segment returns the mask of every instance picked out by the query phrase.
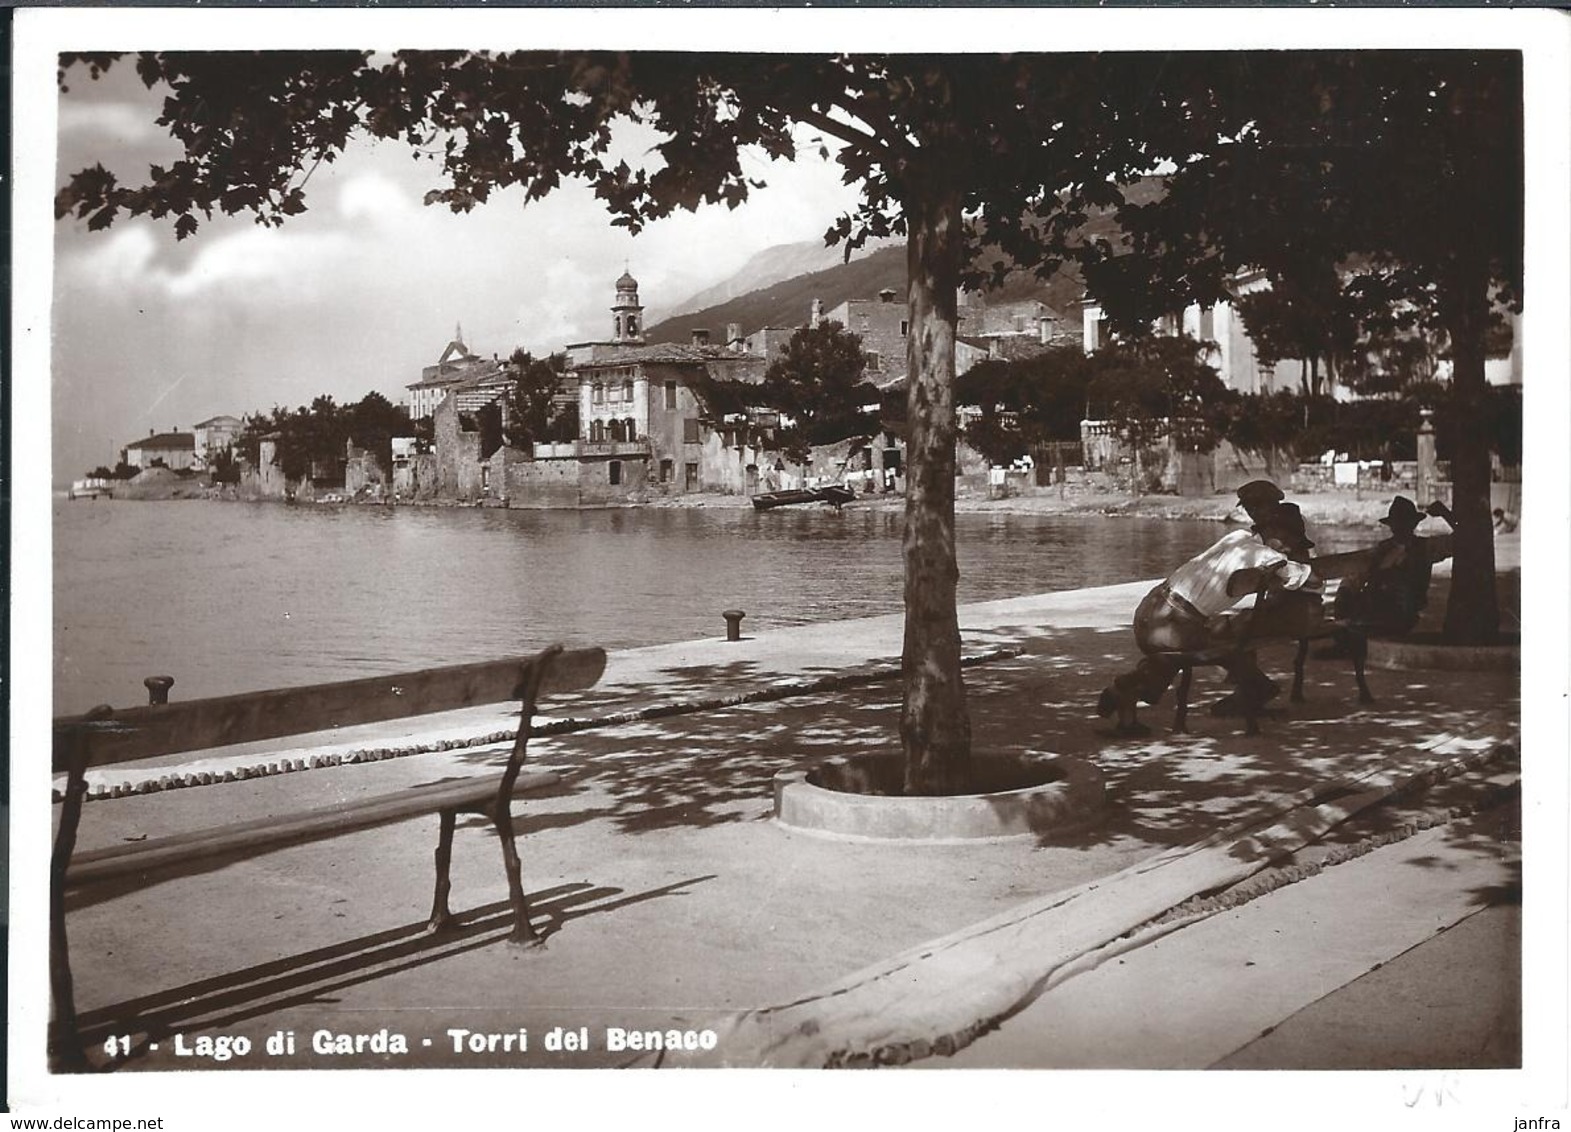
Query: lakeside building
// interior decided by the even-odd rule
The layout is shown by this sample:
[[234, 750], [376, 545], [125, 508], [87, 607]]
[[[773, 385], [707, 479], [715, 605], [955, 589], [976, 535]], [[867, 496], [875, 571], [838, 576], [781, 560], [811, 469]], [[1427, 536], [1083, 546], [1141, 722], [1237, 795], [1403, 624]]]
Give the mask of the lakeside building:
[[193, 425], [193, 467], [200, 469], [212, 467], [224, 452], [231, 450], [243, 427], [243, 421], [231, 415], [219, 415]]
[[156, 462], [172, 470], [181, 470], [193, 468], [196, 457], [195, 437], [193, 433], [182, 432], [150, 433], [147, 438], [130, 443], [121, 450], [121, 462], [142, 469], [153, 466]]
[[423, 367], [420, 380], [406, 386], [410, 419], [416, 421], [432, 417], [447, 394], [464, 383], [495, 373], [504, 367], [496, 358], [486, 359], [474, 354], [464, 342], [461, 324], [455, 327], [455, 337], [448, 343], [434, 365]]
[[[1234, 304], [1225, 301], [1208, 308], [1195, 303], [1158, 321], [1158, 331], [1169, 334], [1186, 334], [1200, 342], [1211, 343], [1204, 360], [1215, 369], [1228, 389], [1247, 394], [1268, 394], [1285, 391], [1294, 392], [1302, 388], [1305, 363], [1300, 359], [1283, 359], [1268, 367], [1260, 362], [1253, 338]], [[1485, 359], [1485, 380], [1492, 385], [1522, 385], [1521, 325], [1519, 313], [1504, 312], [1512, 338], [1508, 356]], [[1088, 295], [1081, 304], [1082, 320], [1081, 341], [1086, 355], [1094, 352], [1110, 339], [1101, 303]], [[1271, 289], [1265, 272], [1253, 270], [1237, 272], [1232, 281], [1232, 293], [1239, 298]], [[1357, 395], [1329, 374], [1321, 374], [1324, 390], [1339, 401], [1354, 400]], [[1442, 382], [1450, 379], [1450, 359], [1439, 360], [1434, 377]]]
[[[576, 487], [580, 504], [626, 502], [653, 494], [735, 490], [760, 479], [761, 443], [768, 437], [751, 435], [745, 420], [725, 425], [708, 420], [703, 391], [710, 380], [761, 382], [768, 363], [764, 354], [751, 352], [738, 324], [728, 325], [723, 344], [712, 344], [708, 328], [693, 328], [689, 344], [647, 344], [643, 334], [643, 312], [637, 280], [626, 272], [615, 282], [611, 340], [570, 344], [567, 348], [569, 372], [578, 384], [580, 431], [573, 453], [577, 466]], [[751, 340], [767, 349], [772, 337], [766, 330]]]

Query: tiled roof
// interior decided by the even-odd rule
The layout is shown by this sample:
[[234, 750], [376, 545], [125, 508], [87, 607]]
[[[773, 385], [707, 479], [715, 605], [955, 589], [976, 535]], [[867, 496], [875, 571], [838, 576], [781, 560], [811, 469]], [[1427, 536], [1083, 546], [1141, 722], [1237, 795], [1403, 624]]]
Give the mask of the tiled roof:
[[452, 394], [457, 410], [464, 413], [472, 413], [500, 399], [504, 394], [505, 390], [493, 387], [479, 387], [472, 389], [457, 390]]
[[195, 434], [175, 432], [154, 435], [126, 444], [127, 449], [195, 449]]
[[597, 352], [592, 360], [578, 363], [576, 368], [583, 370], [637, 364], [695, 365], [714, 360], [736, 359], [743, 356], [719, 346], [698, 346], [663, 343], [644, 345], [597, 345]]

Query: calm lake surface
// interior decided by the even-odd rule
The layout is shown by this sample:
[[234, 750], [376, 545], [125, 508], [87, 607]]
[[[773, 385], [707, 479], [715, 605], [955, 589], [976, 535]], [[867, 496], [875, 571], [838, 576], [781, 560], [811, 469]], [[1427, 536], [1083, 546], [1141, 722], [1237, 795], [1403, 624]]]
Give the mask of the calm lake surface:
[[[745, 631], [899, 611], [902, 605], [901, 516], [899, 509], [793, 510], [654, 509], [571, 512], [307, 506], [205, 502], [66, 501], [54, 504], [54, 713], [72, 713], [105, 702], [124, 707], [146, 702], [145, 675], [173, 675], [173, 698], [186, 699], [486, 659], [528, 651], [556, 640], [618, 648], [724, 635], [723, 609], [746, 610]], [[957, 521], [962, 603], [1161, 576], [1222, 534], [1216, 522], [963, 513]]]

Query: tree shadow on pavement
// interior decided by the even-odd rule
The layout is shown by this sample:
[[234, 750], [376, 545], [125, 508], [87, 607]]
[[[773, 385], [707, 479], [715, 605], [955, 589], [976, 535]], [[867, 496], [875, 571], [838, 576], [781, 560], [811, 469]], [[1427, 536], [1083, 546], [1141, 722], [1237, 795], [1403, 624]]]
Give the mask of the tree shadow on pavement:
[[[1307, 703], [1274, 709], [1259, 736], [1244, 736], [1240, 721], [1210, 717], [1205, 707], [1226, 686], [1197, 673], [1188, 736], [1164, 735], [1172, 700], [1144, 712], [1156, 734], [1139, 740], [1112, 736], [1094, 711], [1097, 692], [1129, 659], [1128, 629], [1038, 630], [1027, 652], [966, 670], [975, 758], [1027, 752], [1067, 755], [1093, 761], [1107, 778], [1106, 820], [1089, 831], [1042, 842], [1086, 850], [1133, 840], [1160, 847], [1186, 844], [1272, 810], [1272, 799], [1400, 765], [1424, 743], [1515, 720], [1517, 691], [1514, 674], [1381, 671], [1370, 675], [1378, 703], [1359, 706], [1344, 662], [1311, 664], [1306, 683]], [[765, 703], [734, 706], [541, 738], [531, 745], [531, 763], [565, 767], [578, 789], [607, 798], [617, 830], [634, 834], [670, 828], [695, 828], [766, 817], [776, 771], [804, 768], [827, 756], [897, 750], [900, 682], [884, 681]], [[1292, 652], [1287, 648], [1263, 652], [1262, 663], [1286, 685]], [[492, 750], [459, 756], [486, 765], [501, 765], [506, 753]]]

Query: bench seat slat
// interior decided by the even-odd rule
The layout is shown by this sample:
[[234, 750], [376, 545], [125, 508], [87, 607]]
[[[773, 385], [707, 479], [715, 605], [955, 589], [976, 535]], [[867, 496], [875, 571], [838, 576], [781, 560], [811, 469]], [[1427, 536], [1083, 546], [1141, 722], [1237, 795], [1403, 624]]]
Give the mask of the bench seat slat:
[[[213, 748], [438, 713], [512, 700], [522, 673], [537, 657], [527, 656], [338, 682], [116, 710], [112, 724], [94, 734], [87, 763], [92, 768], [153, 756]], [[605, 650], [593, 648], [563, 651], [552, 662], [539, 690], [542, 695], [586, 689], [597, 683], [606, 665]], [[58, 773], [68, 770], [67, 746], [58, 739], [83, 721], [77, 716], [57, 719], [54, 770]]]
[[[495, 799], [500, 779], [491, 776], [421, 787], [277, 817], [269, 817], [167, 836], [144, 842], [127, 843], [75, 854], [66, 874], [67, 888], [78, 888], [131, 875], [143, 875], [189, 867], [205, 858], [222, 858], [237, 854], [248, 855], [335, 837], [342, 834], [398, 822], [447, 809], [461, 809], [482, 805]], [[515, 796], [556, 785], [562, 776], [552, 771], [527, 771], [519, 775], [513, 791]]]

